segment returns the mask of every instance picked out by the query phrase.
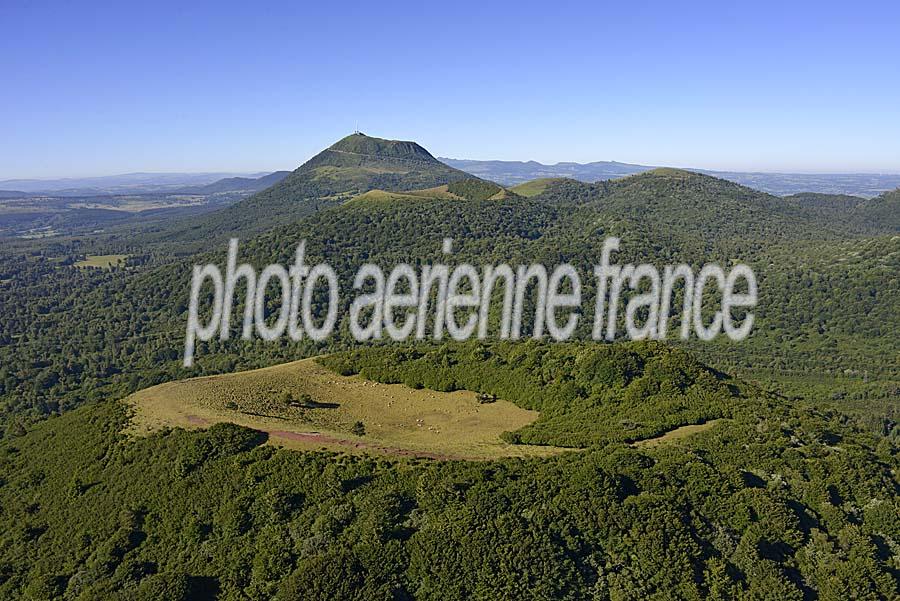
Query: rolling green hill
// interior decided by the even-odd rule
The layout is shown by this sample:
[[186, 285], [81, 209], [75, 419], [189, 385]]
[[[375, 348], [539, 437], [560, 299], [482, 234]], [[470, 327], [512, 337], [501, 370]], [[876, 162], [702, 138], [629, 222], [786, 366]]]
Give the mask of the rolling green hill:
[[517, 197], [515, 193], [491, 182], [472, 178], [471, 179], [452, 181], [448, 186], [448, 191], [453, 194], [467, 200], [479, 201], [486, 200], [499, 200]]
[[543, 192], [551, 185], [560, 183], [567, 180], [564, 178], [542, 178], [540, 179], [532, 180], [512, 187], [511, 190], [519, 195], [527, 197], [533, 197]]
[[200, 186], [187, 187], [179, 190], [180, 193], [191, 194], [212, 194], [225, 192], [235, 190], [260, 190], [265, 189], [279, 182], [286, 177], [291, 172], [283, 171], [277, 171], [258, 178], [235, 177], [225, 178], [212, 183]]

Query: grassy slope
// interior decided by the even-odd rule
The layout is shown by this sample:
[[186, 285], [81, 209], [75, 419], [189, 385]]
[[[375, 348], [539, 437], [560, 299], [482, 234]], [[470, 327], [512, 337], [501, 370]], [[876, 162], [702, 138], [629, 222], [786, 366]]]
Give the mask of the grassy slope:
[[[460, 391], [452, 393], [381, 384], [356, 377], [341, 377], [309, 359], [263, 369], [166, 383], [140, 391], [126, 400], [137, 410], [131, 432], [146, 434], [167, 427], [192, 427], [227, 421], [269, 432], [282, 445], [293, 448], [370, 449], [391, 453], [472, 458], [542, 455], [553, 453], [553, 448], [510, 445], [499, 438], [503, 432], [524, 427], [538, 418], [537, 412], [522, 409], [507, 401], [480, 404], [472, 392]], [[353, 426], [358, 420], [364, 424], [365, 435], [353, 435]], [[305, 398], [311, 407], [301, 407], [298, 400]], [[313, 432], [322, 436], [290, 436]]]
[[541, 179], [532, 180], [509, 188], [515, 193], [528, 198], [539, 195], [548, 189], [551, 185], [560, 183], [566, 180], [564, 178], [539, 178]]

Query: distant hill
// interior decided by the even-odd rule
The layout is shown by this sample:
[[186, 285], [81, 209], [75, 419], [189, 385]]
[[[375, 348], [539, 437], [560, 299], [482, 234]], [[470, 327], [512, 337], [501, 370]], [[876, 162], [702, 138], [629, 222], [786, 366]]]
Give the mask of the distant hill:
[[[786, 195], [809, 192], [838, 195], [852, 195], [870, 198], [900, 187], [900, 174], [801, 174], [779, 173], [729, 172], [690, 168], [690, 171], [711, 175], [776, 195]], [[551, 165], [530, 161], [487, 161], [440, 158], [447, 164], [482, 178], [497, 182], [503, 185], [512, 186], [536, 179], [555, 178], [570, 178], [585, 182], [614, 179], [651, 170], [657, 167], [608, 161], [585, 163], [562, 162]]]
[[258, 178], [235, 177], [225, 178], [206, 185], [183, 188], [176, 192], [187, 194], [200, 194], [205, 195], [228, 192], [239, 191], [258, 191], [269, 187], [281, 181], [291, 173], [290, 171], [277, 171]]
[[0, 198], [26, 198], [32, 196], [31, 194], [24, 192], [20, 191], [8, 190], [0, 190]]
[[[86, 230], [111, 232], [111, 227], [159, 229], [150, 222], [171, 220], [168, 227], [178, 227], [188, 218], [215, 211], [276, 183], [288, 175], [288, 171], [279, 171], [256, 178], [233, 177], [221, 179], [205, 185], [174, 188], [161, 192], [128, 192], [120, 194], [87, 194], [82, 197], [71, 192], [49, 193], [29, 193], [17, 191], [0, 191], [0, 237], [31, 235], [32, 230], [45, 230], [57, 235], [67, 235]], [[132, 233], [122, 234], [133, 238]]]
[[596, 219], [586, 215], [602, 215], [608, 233], [617, 233], [627, 238], [636, 235], [654, 240], [667, 248], [701, 256], [713, 244], [733, 245], [749, 239], [779, 239], [812, 238], [846, 233], [843, 222], [832, 223], [822, 219], [815, 213], [782, 198], [719, 178], [690, 171], [667, 168], [659, 168], [620, 179], [589, 184], [572, 180], [550, 180], [543, 191], [531, 199], [556, 204], [580, 206], [586, 218], [572, 221], [568, 234], [593, 238]]
[[186, 187], [207, 185], [224, 178], [241, 177], [252, 178], [262, 176], [266, 173], [238, 173], [220, 172], [198, 173], [159, 173], [139, 172], [119, 175], [77, 178], [37, 179], [17, 179], [0, 181], [0, 189], [19, 190], [30, 193], [46, 193], [54, 196], [108, 194], [169, 192]]
[[501, 161], [491, 160], [485, 161], [442, 158], [440, 160], [453, 167], [463, 170], [476, 176], [510, 186], [541, 178], [570, 178], [586, 182], [614, 179], [646, 171], [654, 167], [608, 161], [595, 162], [584, 164], [565, 162], [547, 165], [534, 161], [521, 162], [517, 161]]
[[751, 235], [777, 239], [801, 238], [814, 239], [833, 236], [890, 234], [899, 231], [900, 190], [869, 199], [854, 196], [808, 193], [781, 197], [714, 176], [679, 169], [659, 168], [628, 177], [590, 184], [571, 179], [542, 179], [512, 187], [513, 192], [550, 203], [589, 205], [603, 214], [612, 222], [623, 224], [623, 231], [659, 228], [656, 237], [681, 238], [690, 245], [709, 237], [722, 241], [737, 241]]
[[801, 207], [809, 214], [840, 223], [846, 227], [852, 227], [861, 232], [873, 232], [877, 233], [900, 232], [900, 190], [896, 190], [868, 199], [855, 196], [806, 193], [789, 196], [784, 199]]
[[860, 204], [857, 211], [860, 219], [865, 222], [877, 224], [890, 229], [894, 232], [900, 232], [900, 187], [898, 189], [885, 193], [875, 198], [866, 201]]
[[[262, 191], [217, 213], [209, 215], [198, 228], [209, 235], [259, 232], [276, 225], [292, 222], [321, 209], [340, 204], [363, 192], [375, 189], [393, 192], [427, 189], [459, 180], [472, 179], [471, 175], [440, 162], [416, 142], [381, 139], [354, 132], [316, 155], [278, 182]], [[197, 236], [196, 229], [190, 236]]]

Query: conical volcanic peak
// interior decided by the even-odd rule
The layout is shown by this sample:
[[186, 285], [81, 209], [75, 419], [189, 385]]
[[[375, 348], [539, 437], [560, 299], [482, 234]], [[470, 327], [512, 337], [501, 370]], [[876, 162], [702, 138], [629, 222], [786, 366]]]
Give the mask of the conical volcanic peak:
[[227, 231], [229, 235], [258, 233], [270, 227], [296, 221], [322, 209], [338, 206], [358, 195], [371, 190], [398, 192], [427, 189], [446, 185], [456, 181], [473, 179], [471, 175], [442, 163], [416, 142], [376, 138], [355, 132], [320, 152], [279, 182], [207, 219], [207, 228], [216, 231]]
[[361, 133], [354, 133], [340, 140], [319, 153], [301, 166], [298, 171], [306, 171], [319, 169], [323, 167], [365, 169], [386, 172], [401, 172], [431, 170], [451, 171], [462, 173], [442, 163], [416, 142], [393, 140], [371, 137]]
[[414, 160], [434, 162], [438, 162], [430, 153], [417, 143], [410, 141], [389, 140], [369, 136], [358, 132], [341, 139], [325, 151], [358, 155], [369, 157]]

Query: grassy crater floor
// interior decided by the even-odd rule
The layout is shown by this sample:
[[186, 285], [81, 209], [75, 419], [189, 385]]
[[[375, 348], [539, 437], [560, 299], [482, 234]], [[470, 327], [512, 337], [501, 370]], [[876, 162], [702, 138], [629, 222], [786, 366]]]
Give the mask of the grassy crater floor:
[[[557, 447], [506, 443], [499, 437], [502, 432], [516, 430], [535, 421], [539, 412], [523, 409], [504, 399], [482, 404], [471, 391], [439, 392], [426, 389], [414, 389], [401, 384], [381, 384], [356, 376], [340, 376], [317, 363], [313, 358], [261, 369], [171, 382], [139, 391], [125, 400], [135, 411], [128, 431], [133, 435], [145, 435], [168, 427], [199, 428], [219, 422], [230, 422], [268, 432], [273, 443], [290, 448], [335, 450], [421, 456], [442, 459], [486, 459], [515, 456], [521, 457], [554, 455], [565, 450]], [[357, 422], [362, 422], [364, 433], [355, 428]]]

